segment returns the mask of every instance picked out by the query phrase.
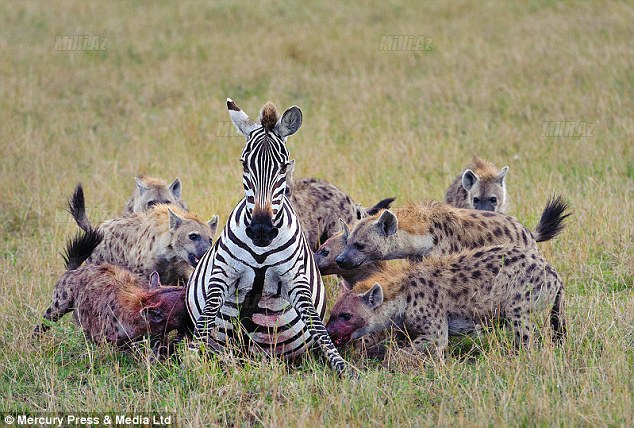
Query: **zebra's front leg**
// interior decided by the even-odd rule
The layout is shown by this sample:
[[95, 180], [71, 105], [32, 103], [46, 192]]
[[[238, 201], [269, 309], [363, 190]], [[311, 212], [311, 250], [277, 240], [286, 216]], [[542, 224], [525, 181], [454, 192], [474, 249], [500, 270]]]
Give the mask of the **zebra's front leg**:
[[206, 296], [205, 305], [203, 311], [196, 322], [194, 333], [194, 342], [201, 342], [205, 344], [208, 349], [214, 352], [220, 352], [224, 347], [218, 343], [212, 336], [212, 331], [215, 327], [215, 319], [224, 303], [228, 287], [226, 279], [214, 278], [212, 275]]
[[350, 370], [349, 366], [341, 356], [332, 342], [319, 315], [313, 305], [310, 293], [306, 285], [298, 285], [289, 291], [289, 300], [300, 316], [310, 333], [312, 338], [317, 342], [332, 368], [336, 370], [339, 375], [343, 375]]

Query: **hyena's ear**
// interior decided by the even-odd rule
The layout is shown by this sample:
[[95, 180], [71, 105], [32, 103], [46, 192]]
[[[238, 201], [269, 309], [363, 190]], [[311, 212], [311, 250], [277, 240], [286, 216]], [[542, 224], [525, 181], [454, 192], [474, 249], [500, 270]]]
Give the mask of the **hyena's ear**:
[[468, 169], [467, 169], [463, 172], [462, 179], [462, 186], [463, 186], [465, 190], [470, 191], [479, 179], [479, 178], [472, 170]]
[[239, 131], [246, 137], [255, 129], [259, 127], [259, 125], [255, 123], [249, 118], [247, 114], [242, 111], [234, 102], [231, 98], [227, 98], [227, 106], [230, 117], [233, 123]]
[[366, 306], [368, 306], [371, 310], [379, 306], [383, 303], [384, 297], [382, 288], [380, 284], [375, 283], [372, 288], [362, 295], [362, 300]]
[[396, 233], [398, 229], [398, 221], [396, 216], [389, 210], [385, 210], [380, 217], [378, 221], [378, 225], [380, 230], [382, 234], [386, 237], [390, 236]]
[[504, 184], [504, 181], [507, 174], [509, 170], [509, 168], [510, 167], [506, 166], [502, 168], [500, 172], [496, 177], [496, 182], [500, 184]]
[[149, 280], [149, 289], [157, 289], [161, 287], [160, 277], [157, 271], [153, 271], [150, 275]]
[[293, 134], [301, 127], [302, 121], [302, 112], [297, 106], [293, 106], [285, 111], [281, 118], [278, 121], [274, 128], [275, 133], [283, 138], [287, 137]]
[[168, 208], [169, 218], [169, 226], [170, 230], [174, 230], [178, 228], [183, 222], [183, 218], [179, 216], [170, 209], [172, 208]]
[[180, 200], [181, 196], [182, 188], [181, 181], [179, 177], [176, 177], [174, 181], [169, 185], [169, 189], [173, 196], [178, 200]]
[[142, 194], [149, 189], [143, 182], [139, 177], [135, 177], [135, 181], [140, 195], [144, 195]]
[[141, 318], [142, 316], [148, 324], [158, 324], [166, 320], [166, 315], [163, 310], [161, 310], [160, 306], [160, 302], [153, 305], [144, 306], [140, 311]]
[[339, 218], [339, 220], [341, 231], [343, 234], [344, 240], [346, 240], [347, 242], [350, 232], [349, 228], [345, 221], [341, 218]]
[[346, 294], [353, 288], [351, 284], [350, 284], [342, 278], [341, 277], [339, 284], [339, 291], [338, 298], [342, 297]]
[[218, 215], [214, 215], [208, 222], [208, 224], [211, 229], [211, 235], [214, 236], [217, 230], [218, 225], [219, 221], [219, 217]]

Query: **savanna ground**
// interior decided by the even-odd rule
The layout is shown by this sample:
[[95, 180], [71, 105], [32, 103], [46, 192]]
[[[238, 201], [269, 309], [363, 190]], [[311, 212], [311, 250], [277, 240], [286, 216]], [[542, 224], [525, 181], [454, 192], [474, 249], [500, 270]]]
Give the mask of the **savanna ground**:
[[[1, 2], [0, 6], [0, 263], [2, 267], [0, 309], [0, 412], [73, 412], [144, 411], [176, 414], [181, 425], [341, 426], [383, 425], [500, 426], [632, 426], [634, 315], [632, 224], [634, 180], [633, 152], [634, 8], [626, 2], [442, 2], [415, 6], [406, 2], [345, 3], [328, 1], [315, 4], [206, 2]], [[513, 215], [533, 228], [549, 195], [558, 191], [570, 201], [574, 214], [561, 237], [540, 246], [566, 283], [569, 336], [564, 348], [542, 347], [514, 354], [502, 328], [470, 347], [455, 342], [445, 362], [386, 370], [375, 362], [344, 354], [363, 373], [358, 381], [341, 380], [316, 357], [292, 367], [280, 361], [254, 358], [243, 364], [217, 361], [155, 364], [88, 343], [68, 315], [43, 341], [31, 341], [30, 332], [48, 304], [55, 281], [64, 270], [59, 253], [76, 228], [63, 208], [77, 181], [83, 183], [94, 221], [119, 214], [139, 172], [183, 180], [185, 201], [205, 218], [217, 213], [224, 219], [243, 194], [238, 159], [243, 143], [228, 124], [225, 102], [227, 95], [253, 117], [267, 99], [284, 109], [296, 103], [304, 112], [303, 128], [288, 141], [299, 177], [323, 177], [367, 205], [394, 194], [398, 202], [444, 197], [444, 190], [474, 153], [510, 168], [508, 179]], [[108, 39], [103, 51], [55, 51], [57, 35], [94, 35]], [[431, 36], [431, 50], [388, 51], [378, 49], [383, 35]], [[545, 121], [587, 122], [583, 136], [557, 137], [542, 136]], [[334, 278], [325, 283], [334, 299]]]

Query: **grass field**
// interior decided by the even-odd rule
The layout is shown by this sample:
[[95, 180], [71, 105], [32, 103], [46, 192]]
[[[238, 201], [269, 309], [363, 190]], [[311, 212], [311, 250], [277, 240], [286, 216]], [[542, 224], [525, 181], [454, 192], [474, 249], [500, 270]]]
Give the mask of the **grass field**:
[[[634, 249], [632, 243], [634, 202], [634, 7], [629, 2], [476, 2], [441, 2], [415, 6], [407, 2], [380, 1], [348, 4], [328, 0], [312, 4], [253, 2], [9, 2], [0, 2], [0, 269], [0, 412], [150, 412], [175, 414], [180, 425], [333, 426], [632, 426], [634, 422]], [[343, 356], [364, 372], [358, 381], [341, 380], [317, 358], [308, 358], [292, 367], [280, 361], [254, 358], [243, 364], [218, 360], [155, 364], [88, 343], [68, 317], [42, 341], [31, 341], [30, 332], [49, 303], [55, 281], [64, 272], [60, 251], [76, 228], [63, 208], [77, 181], [83, 184], [93, 220], [104, 220], [119, 213], [139, 173], [183, 179], [185, 201], [206, 219], [218, 213], [223, 221], [243, 194], [238, 159], [244, 142], [229, 127], [224, 98], [229, 97], [253, 117], [267, 99], [282, 109], [297, 103], [305, 114], [302, 129], [288, 140], [298, 177], [323, 177], [366, 205], [392, 195], [398, 202], [443, 198], [444, 190], [475, 153], [511, 170], [507, 178], [512, 214], [533, 228], [549, 195], [558, 191], [570, 201], [574, 214], [562, 236], [540, 247], [561, 275], [566, 287], [569, 336], [564, 348], [542, 347], [514, 355], [503, 331], [494, 332], [469, 350], [456, 343], [444, 363], [389, 370], [349, 353]], [[95, 35], [106, 50], [76, 51], [56, 50], [56, 36]], [[422, 36], [431, 50], [381, 50], [382, 35]], [[582, 136], [547, 136], [550, 122], [587, 123]], [[325, 282], [333, 299], [335, 280]]]

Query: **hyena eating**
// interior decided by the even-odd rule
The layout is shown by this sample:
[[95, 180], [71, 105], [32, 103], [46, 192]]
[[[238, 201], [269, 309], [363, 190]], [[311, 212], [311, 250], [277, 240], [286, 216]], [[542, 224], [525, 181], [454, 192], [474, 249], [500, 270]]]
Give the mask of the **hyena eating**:
[[452, 329], [452, 320], [459, 320], [462, 325], [468, 320], [474, 325], [496, 318], [504, 319], [513, 331], [516, 346], [529, 346], [535, 331], [533, 314], [550, 309], [550, 322], [556, 341], [562, 341], [565, 336], [563, 283], [557, 273], [535, 249], [507, 244], [475, 249], [440, 257], [426, 258], [422, 262], [390, 265], [374, 275], [355, 284], [352, 290], [345, 289], [332, 310], [327, 329], [337, 347], [370, 334], [379, 334], [392, 327], [399, 329], [409, 337], [412, 351], [419, 352], [432, 350], [440, 354], [448, 343], [448, 337]]
[[[161, 286], [158, 273], [154, 271], [149, 277], [149, 283], [131, 272], [121, 267], [107, 263], [82, 265], [103, 238], [100, 231], [94, 230], [78, 236], [68, 243], [65, 257], [67, 270], [55, 286], [52, 302], [42, 317], [49, 322], [56, 322], [68, 312], [73, 312], [74, 319], [90, 339], [98, 343], [105, 342], [122, 348], [144, 337], [149, 337], [156, 353], [160, 353], [169, 348], [169, 332], [176, 330], [178, 339], [191, 334], [194, 326], [185, 307], [185, 287]], [[34, 334], [38, 335], [49, 329], [49, 324], [43, 323], [34, 328]]]

